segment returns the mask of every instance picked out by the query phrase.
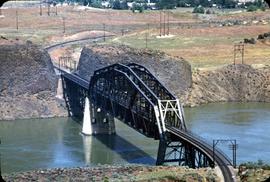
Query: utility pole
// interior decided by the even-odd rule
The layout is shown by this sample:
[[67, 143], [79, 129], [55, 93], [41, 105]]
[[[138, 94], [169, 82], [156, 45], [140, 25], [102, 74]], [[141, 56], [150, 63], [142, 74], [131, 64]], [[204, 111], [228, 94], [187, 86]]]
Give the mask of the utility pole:
[[167, 14], [167, 35], [169, 35], [169, 19], [170, 11], [168, 11]]
[[161, 11], [160, 9], [160, 36], [161, 38], [162, 30], [162, 22], [161, 24], [162, 20], [162, 16]]
[[145, 45], [147, 49], [148, 47], [148, 41], [149, 27], [149, 22], [147, 25], [147, 31], [145, 35], [147, 35], [145, 37], [145, 41], [146, 45]]
[[229, 143], [229, 145], [228, 145], [230, 150], [232, 150], [232, 156], [233, 154], [232, 158], [233, 156], [232, 163], [233, 167], [236, 168], [236, 151], [238, 147], [238, 145], [235, 139], [216, 139], [218, 140], [213, 140], [213, 163], [215, 163], [215, 155], [216, 155], [215, 153], [216, 147], [219, 143], [224, 144]]
[[40, 16], [42, 16], [42, 0], [40, 0]]
[[165, 10], [163, 10], [164, 16], [163, 20], [164, 24], [163, 22], [164, 27], [163, 34], [165, 37], [166, 31], [165, 33], [166, 25], [166, 14]]
[[18, 21], [18, 9], [16, 7], [16, 26], [17, 32], [19, 28]]
[[237, 43], [239, 44], [234, 44], [234, 66], [236, 63], [236, 58], [238, 54], [239, 52], [241, 56], [241, 63], [244, 64], [244, 50], [245, 48], [244, 43]]
[[103, 39], [105, 43], [105, 24], [103, 24]]
[[48, 7], [48, 13], [47, 11], [49, 17], [50, 15], [50, 3], [47, 3]]
[[63, 23], [63, 33], [67, 32], [66, 31], [65, 18], [66, 17], [62, 17]]
[[76, 71], [77, 69], [77, 64], [75, 60], [73, 63], [74, 67], [73, 70]]

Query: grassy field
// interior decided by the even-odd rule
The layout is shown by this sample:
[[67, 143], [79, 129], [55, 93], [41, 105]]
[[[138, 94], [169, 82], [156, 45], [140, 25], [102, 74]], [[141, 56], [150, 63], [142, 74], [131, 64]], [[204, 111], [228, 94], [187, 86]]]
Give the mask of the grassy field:
[[[128, 45], [137, 48], [145, 48], [161, 50], [171, 55], [183, 57], [191, 63], [194, 68], [198, 68], [205, 67], [203, 68], [221, 66], [225, 64], [229, 64], [233, 62], [234, 52], [234, 44], [244, 40], [244, 38], [256, 38], [258, 34], [270, 31], [269, 25], [252, 25], [250, 26], [221, 27], [215, 28], [199, 28], [191, 30], [187, 29], [171, 29], [170, 31], [172, 36], [160, 38], [159, 35], [159, 30], [153, 29], [142, 31], [113, 39], [111, 42], [115, 43]], [[248, 64], [270, 64], [270, 45], [259, 42], [255, 44], [245, 44], [244, 62]], [[240, 55], [237, 55], [237, 62], [241, 61]]]
[[[189, 61], [194, 69], [199, 68], [209, 68], [229, 64], [233, 62], [233, 46], [245, 38], [257, 37], [258, 34], [264, 33], [270, 31], [270, 11], [262, 12], [260, 11], [251, 13], [247, 12], [235, 13], [237, 10], [229, 11], [223, 11], [217, 10], [215, 15], [196, 15], [191, 13], [192, 8], [182, 8], [170, 11], [165, 14], [170, 14], [170, 37], [159, 38], [160, 16], [160, 11], [146, 11], [143, 13], [133, 13], [128, 10], [122, 11], [87, 8], [80, 6], [62, 6], [58, 7], [58, 15], [52, 14], [48, 16], [46, 7], [43, 7], [42, 17], [40, 16], [39, 7], [31, 7], [25, 8], [21, 7], [15, 8], [14, 6], [3, 10], [4, 18], [0, 18], [0, 35], [10, 39], [16, 39], [29, 40], [33, 42], [44, 46], [69, 39], [69, 37], [74, 37], [79, 38], [93, 35], [97, 32], [103, 32], [105, 24], [105, 31], [118, 36], [107, 43], [122, 44], [137, 48], [149, 48], [164, 51], [170, 55], [182, 57]], [[270, 65], [270, 52], [269, 45], [258, 42], [256, 45], [246, 44], [245, 49], [245, 63]], [[217, 23], [212, 22], [224, 22], [234, 20], [251, 22], [256, 19], [259, 23], [250, 23], [246, 25], [221, 26]], [[18, 12], [18, 31], [16, 28], [16, 9]], [[269, 24], [263, 24], [259, 22], [262, 20]], [[164, 19], [164, 13], [162, 13], [162, 19]], [[237, 59], [238, 63], [241, 60]]]

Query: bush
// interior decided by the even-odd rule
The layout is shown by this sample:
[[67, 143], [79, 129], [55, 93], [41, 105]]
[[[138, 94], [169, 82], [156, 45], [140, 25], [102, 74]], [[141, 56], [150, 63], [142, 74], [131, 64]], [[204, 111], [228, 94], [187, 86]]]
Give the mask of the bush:
[[205, 13], [208, 14], [215, 14], [215, 12], [213, 10], [207, 9]]
[[205, 9], [201, 6], [196, 7], [194, 8], [192, 13], [197, 13], [204, 14], [205, 13]]
[[127, 2], [126, 1], [115, 0], [111, 1], [111, 3], [112, 5], [110, 6], [114, 9], [123, 10], [124, 9], [128, 9]]
[[102, 6], [101, 1], [97, 0], [93, 0], [95, 1], [92, 1], [91, 6], [95, 8], [102, 8]]
[[143, 12], [144, 8], [143, 6], [137, 3], [133, 3], [132, 6], [132, 10], [133, 14], [135, 11], [139, 11], [141, 14]]
[[260, 9], [263, 11], [267, 10], [266, 9], [265, 5], [264, 7], [263, 5]]
[[247, 11], [250, 12], [257, 11], [258, 7], [254, 5], [250, 5], [247, 7]]

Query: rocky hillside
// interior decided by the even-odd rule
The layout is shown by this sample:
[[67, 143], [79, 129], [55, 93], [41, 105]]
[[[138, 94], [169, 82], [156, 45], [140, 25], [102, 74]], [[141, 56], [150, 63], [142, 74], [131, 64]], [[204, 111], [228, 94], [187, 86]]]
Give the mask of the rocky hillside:
[[0, 120], [6, 120], [20, 118], [52, 117], [65, 115], [65, 111], [56, 100], [54, 96], [55, 96], [57, 84], [57, 78], [54, 73], [52, 64], [48, 53], [29, 42], [25, 44], [18, 44], [0, 45]]
[[148, 50], [140, 50], [131, 48], [124, 46], [98, 45], [85, 47], [82, 51], [78, 68], [78, 74], [89, 80], [95, 70], [109, 65], [115, 63], [128, 63], [133, 62], [141, 64], [148, 68], [152, 73], [158, 77], [160, 81], [172, 91], [183, 102], [185, 106], [192, 106], [212, 102], [226, 102], [230, 101], [243, 102], [248, 102], [252, 101], [259, 102], [270, 102], [270, 67], [265, 67], [260, 69], [256, 69], [248, 65], [243, 65], [239, 64], [235, 65], [230, 65], [211, 71], [197, 71], [192, 74], [190, 64], [181, 58], [173, 58], [161, 52]]
[[188, 92], [188, 88], [190, 88], [192, 83], [192, 75], [191, 68], [190, 64], [181, 58], [174, 58], [167, 55], [161, 52], [155, 51], [134, 49], [126, 46], [100, 45], [91, 46], [85, 47], [82, 51], [78, 67], [78, 74], [89, 80], [93, 74], [95, 70], [116, 63], [125, 63], [123, 64], [134, 62], [142, 65], [149, 69], [154, 75], [158, 77], [160, 81], [182, 100], [186, 100], [186, 96]]
[[231, 101], [244, 102], [270, 102], [270, 67], [266, 67], [259, 69], [255, 69], [248, 65], [236, 64], [238, 65], [229, 65], [225, 67], [212, 71], [200, 71], [193, 74], [193, 83], [192, 90], [189, 97], [188, 101], [190, 105], [206, 103], [213, 102]]

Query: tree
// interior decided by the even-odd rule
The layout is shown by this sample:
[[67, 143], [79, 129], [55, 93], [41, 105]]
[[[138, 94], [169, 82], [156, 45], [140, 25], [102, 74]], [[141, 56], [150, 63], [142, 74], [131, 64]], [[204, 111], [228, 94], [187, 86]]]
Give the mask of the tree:
[[112, 3], [111, 7], [114, 9], [120, 9], [118, 10], [124, 9], [128, 9], [127, 2], [125, 1], [115, 0], [110, 3]]
[[192, 13], [197, 13], [204, 14], [205, 13], [205, 9], [201, 6], [196, 7], [194, 8]]
[[132, 6], [132, 12], [135, 12], [136, 10], [140, 12], [141, 14], [143, 12], [144, 8], [141, 4], [137, 3], [133, 3]]
[[176, 1], [177, 0], [161, 0], [157, 2], [157, 7], [160, 9], [171, 9], [175, 8], [177, 4]]

